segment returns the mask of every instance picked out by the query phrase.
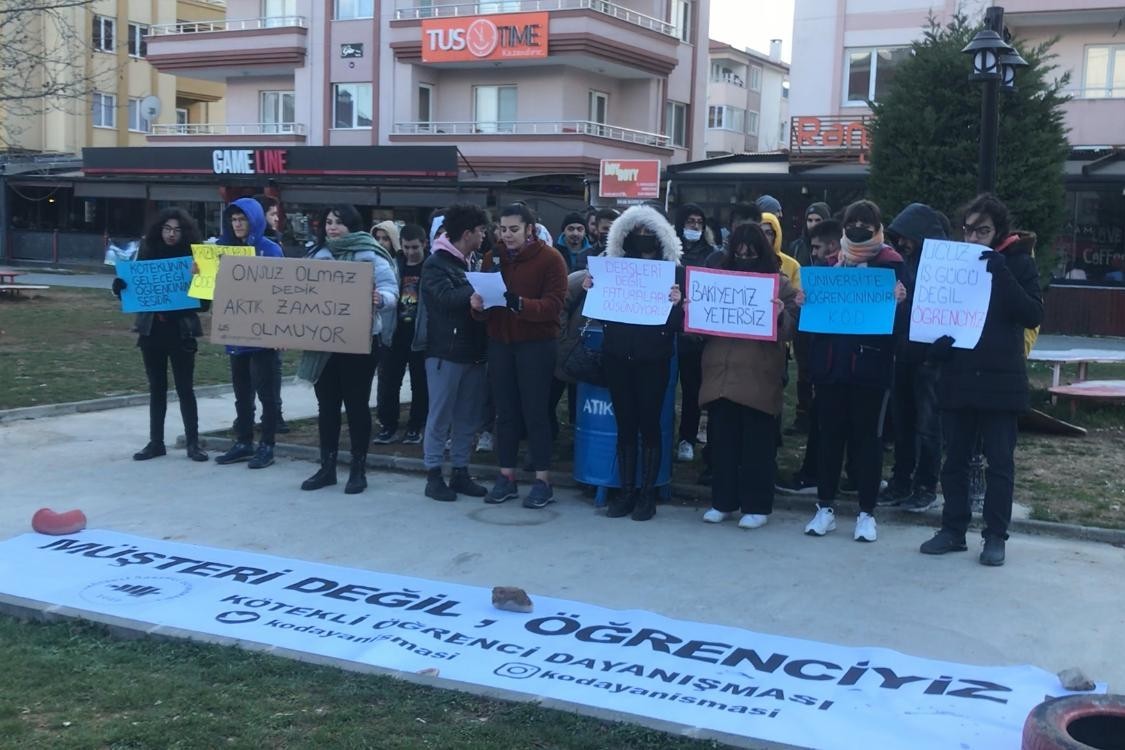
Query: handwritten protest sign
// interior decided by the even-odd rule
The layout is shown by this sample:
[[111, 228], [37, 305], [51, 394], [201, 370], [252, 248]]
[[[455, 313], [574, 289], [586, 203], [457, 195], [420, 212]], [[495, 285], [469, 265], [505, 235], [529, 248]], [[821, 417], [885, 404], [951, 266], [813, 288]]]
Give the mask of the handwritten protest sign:
[[761, 274], [697, 268], [688, 268], [686, 272], [686, 312], [685, 331], [724, 337], [775, 341], [777, 337], [777, 309], [772, 300], [778, 296], [779, 280], [778, 274]]
[[198, 268], [198, 273], [193, 277], [191, 285], [188, 291], [188, 295], [195, 298], [211, 300], [214, 298], [215, 280], [219, 265], [219, 258], [223, 255], [246, 256], [255, 256], [255, 248], [248, 246], [229, 246], [202, 244], [192, 244], [192, 250], [193, 258]]
[[668, 298], [671, 288], [675, 283], [675, 266], [674, 262], [623, 258], [591, 257], [588, 261], [588, 269], [596, 284], [587, 293], [582, 315], [599, 320], [646, 325], [664, 325], [672, 308]]
[[199, 300], [187, 296], [187, 290], [192, 278], [191, 271], [192, 257], [185, 257], [140, 261], [117, 260], [115, 267], [117, 276], [127, 283], [121, 294], [122, 312], [127, 313], [195, 309], [200, 307]]
[[800, 315], [799, 330], [814, 333], [870, 334], [889, 334], [893, 332], [896, 303], [894, 293], [896, 278], [894, 270], [880, 268], [829, 267], [801, 268], [801, 280], [806, 299]]
[[371, 348], [373, 269], [371, 263], [342, 261], [228, 256], [220, 261], [212, 313], [211, 341], [215, 343], [272, 348], [289, 348], [330, 352], [369, 353]]
[[923, 244], [916, 282], [911, 317], [909, 340], [921, 342], [931, 342], [944, 335], [953, 336], [955, 348], [972, 349], [978, 344], [983, 329], [991, 297], [992, 275], [985, 270], [987, 262], [979, 259], [982, 252], [989, 249], [981, 245], [943, 240], [926, 239]]

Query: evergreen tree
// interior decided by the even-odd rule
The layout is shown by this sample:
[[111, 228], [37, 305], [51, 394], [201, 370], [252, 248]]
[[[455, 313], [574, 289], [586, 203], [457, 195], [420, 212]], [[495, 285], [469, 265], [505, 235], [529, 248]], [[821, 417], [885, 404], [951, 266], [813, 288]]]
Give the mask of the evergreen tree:
[[[911, 202], [922, 202], [946, 213], [956, 223], [956, 211], [976, 194], [981, 116], [981, 85], [969, 81], [971, 57], [961, 52], [977, 31], [961, 13], [943, 27], [932, 18], [923, 38], [913, 44], [914, 56], [897, 68], [888, 93], [872, 104], [870, 193], [889, 218]], [[1029, 65], [1016, 71], [1016, 92], [1000, 91], [999, 139], [996, 194], [1008, 204], [1013, 216], [1013, 227], [1033, 231], [1039, 236], [1036, 254], [1044, 285], [1056, 263], [1053, 241], [1064, 220], [1065, 205], [1063, 167], [1069, 152], [1062, 110], [1069, 73], [1053, 79], [1052, 41], [1030, 48], [1016, 39], [1010, 41]]]

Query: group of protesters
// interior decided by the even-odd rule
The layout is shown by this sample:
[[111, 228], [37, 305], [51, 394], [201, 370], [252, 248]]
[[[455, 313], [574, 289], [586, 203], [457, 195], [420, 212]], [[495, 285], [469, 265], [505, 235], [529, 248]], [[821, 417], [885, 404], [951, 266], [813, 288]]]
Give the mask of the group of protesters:
[[[429, 227], [385, 221], [367, 228], [353, 205], [332, 205], [323, 209], [307, 258], [371, 263], [373, 280], [371, 345], [369, 353], [303, 352], [297, 376], [313, 384], [317, 398], [320, 466], [300, 487], [310, 491], [336, 484], [342, 406], [349, 428], [351, 462], [345, 493], [364, 492], [369, 444], [422, 443], [426, 498], [449, 502], [463, 495], [497, 504], [521, 498], [524, 507], [541, 510], [555, 500], [550, 473], [561, 395], [569, 393], [570, 422], [575, 423], [575, 374], [566, 369], [559, 351], [571, 351], [584, 324], [584, 299], [598, 283], [587, 262], [596, 256], [675, 265], [667, 318], [655, 326], [605, 320], [599, 361], [616, 422], [617, 489], [608, 500], [606, 517], [647, 521], [656, 514], [657, 482], [665, 454], [660, 417], [675, 369], [680, 386], [680, 426], [673, 456], [690, 462], [699, 443], [712, 501], [702, 520], [711, 524], [737, 518], [739, 527], [753, 529], [767, 525], [777, 489], [817, 492], [817, 510], [804, 532], [817, 538], [834, 531], [842, 474], [859, 495], [854, 540], [877, 540], [876, 507], [885, 504], [919, 512], [936, 506], [939, 480], [944, 498], [941, 529], [920, 548], [927, 555], [964, 550], [972, 514], [969, 485], [975, 455], [987, 460], [981, 564], [1003, 565], [1012, 504], [1017, 416], [1028, 407], [1025, 336], [1039, 325], [1043, 311], [1031, 233], [1014, 231], [1006, 205], [992, 195], [980, 195], [962, 209], [960, 239], [980, 245], [993, 289], [979, 344], [965, 349], [948, 335], [925, 344], [909, 340], [911, 302], [924, 242], [958, 235], [942, 212], [916, 202], [886, 223], [878, 205], [861, 199], [835, 214], [824, 202], [808, 206], [802, 236], [783, 251], [781, 204], [770, 196], [732, 206], [722, 226], [695, 204], [680, 206], [672, 219], [655, 203], [566, 215], [555, 238], [522, 201], [498, 209], [495, 220], [479, 205], [457, 204], [433, 212]], [[184, 424], [188, 458], [208, 461], [200, 445], [192, 373], [201, 326], [196, 309], [138, 314], [135, 327], [150, 388], [150, 440], [136, 460], [163, 456], [168, 366], [170, 362]], [[894, 274], [894, 328], [886, 334], [798, 333], [802, 305], [801, 266], [890, 269]], [[685, 266], [777, 275], [775, 340], [685, 334]], [[234, 443], [215, 463], [270, 466], [281, 418], [280, 353], [272, 348], [227, 346], [237, 412]], [[278, 257], [275, 201], [262, 197], [237, 199], [223, 211], [219, 245], [250, 245], [258, 256]], [[202, 236], [189, 214], [175, 208], [163, 210], [142, 242], [138, 260], [186, 256]], [[808, 432], [804, 462], [790, 483], [777, 476], [777, 452], [784, 433]], [[470, 456], [487, 440], [494, 443], [499, 473], [489, 489], [470, 476]], [[796, 362], [797, 409], [791, 428], [782, 429], [783, 396], [792, 359]], [[505, 289], [502, 304], [486, 301], [470, 274], [499, 272]], [[882, 482], [884, 429], [893, 425], [895, 452], [890, 482]], [[412, 403], [401, 438], [399, 392], [409, 371]], [[524, 491], [517, 476], [521, 441], [533, 479]], [[376, 373], [378, 431], [374, 430], [370, 399]], [[255, 397], [261, 402], [260, 436], [254, 447]]]

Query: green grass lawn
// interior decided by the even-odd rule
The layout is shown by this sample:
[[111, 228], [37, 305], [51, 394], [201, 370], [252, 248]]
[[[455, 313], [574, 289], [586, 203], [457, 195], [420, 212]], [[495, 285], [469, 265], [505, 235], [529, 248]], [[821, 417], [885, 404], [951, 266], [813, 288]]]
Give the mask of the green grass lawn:
[[0, 747], [60, 750], [72, 748], [349, 748], [494, 750], [543, 749], [700, 750], [727, 746], [717, 743], [679, 738], [627, 724], [602, 721], [524, 703], [513, 703], [417, 685], [382, 676], [354, 673], [240, 650], [188, 642], [151, 639], [121, 640], [97, 625], [77, 621], [51, 624], [29, 623], [0, 616], [5, 678], [0, 684]]

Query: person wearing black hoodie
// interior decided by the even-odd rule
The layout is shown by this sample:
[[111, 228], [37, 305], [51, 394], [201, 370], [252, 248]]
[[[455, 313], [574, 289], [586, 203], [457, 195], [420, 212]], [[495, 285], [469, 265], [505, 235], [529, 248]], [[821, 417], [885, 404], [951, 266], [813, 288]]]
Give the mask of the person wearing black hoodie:
[[[194, 461], [205, 462], [209, 456], [199, 447], [197, 403], [193, 388], [193, 377], [198, 338], [203, 334], [197, 311], [210, 309], [210, 301], [202, 300], [199, 308], [137, 314], [133, 330], [138, 333], [137, 345], [140, 349], [149, 386], [150, 435], [148, 444], [133, 456], [134, 460], [142, 461], [165, 455], [164, 425], [167, 408], [168, 368], [170, 363], [184, 427], [187, 456]], [[190, 245], [201, 242], [201, 234], [195, 221], [182, 209], [172, 207], [162, 210], [146, 233], [136, 258], [139, 262], [192, 256]], [[124, 279], [114, 278], [112, 292], [118, 297], [127, 286]]]
[[[937, 505], [936, 489], [941, 461], [940, 419], [937, 410], [937, 395], [938, 367], [927, 360], [930, 344], [909, 341], [908, 335], [900, 339], [896, 355], [894, 383], [891, 402], [894, 427], [894, 465], [890, 481], [879, 499], [880, 505], [893, 505], [909, 511], [921, 512]], [[925, 239], [948, 239], [940, 214], [925, 204], [911, 203], [896, 216], [887, 229], [888, 239], [904, 259], [911, 276], [916, 279]]]
[[[678, 338], [678, 358], [679, 380], [681, 392], [679, 438], [676, 457], [678, 461], [692, 461], [701, 419], [699, 393], [702, 382], [702, 367], [703, 337], [696, 334], [681, 334]], [[677, 213], [675, 229], [682, 246], [682, 267], [705, 267], [709, 258], [716, 250], [715, 238], [707, 224], [703, 209], [697, 204], [689, 203], [682, 206]]]
[[1035, 234], [1010, 230], [1009, 209], [992, 194], [981, 194], [963, 210], [963, 240], [985, 246], [979, 259], [987, 261], [987, 271], [991, 276], [991, 296], [980, 340], [973, 349], [955, 348], [955, 339], [945, 335], [933, 343], [929, 358], [942, 366], [938, 394], [947, 457], [940, 473], [944, 499], [941, 529], [919, 548], [922, 553], [935, 555], [967, 550], [966, 534], [971, 517], [969, 490], [969, 464], [979, 440], [987, 462], [980, 563], [987, 566], [1003, 566], [1012, 508], [1018, 416], [1030, 407], [1024, 347], [1025, 332], [1041, 324], [1044, 308], [1034, 253]]

